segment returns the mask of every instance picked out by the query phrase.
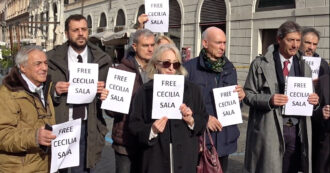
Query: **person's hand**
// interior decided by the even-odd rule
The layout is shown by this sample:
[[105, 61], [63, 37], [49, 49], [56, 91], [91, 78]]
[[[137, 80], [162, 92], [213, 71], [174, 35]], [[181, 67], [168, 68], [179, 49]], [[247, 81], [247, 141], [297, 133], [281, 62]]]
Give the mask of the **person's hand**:
[[98, 81], [97, 86], [97, 93], [101, 94], [105, 86], [105, 82], [103, 81]]
[[239, 101], [243, 100], [245, 96], [245, 93], [243, 89], [240, 85], [236, 85], [234, 92], [238, 92], [238, 95]]
[[138, 16], [138, 22], [139, 24], [138, 29], [143, 29], [144, 28], [144, 24], [148, 21], [148, 15], [146, 14], [140, 14], [142, 15]]
[[155, 134], [162, 133], [163, 133], [164, 130], [166, 126], [166, 124], [168, 120], [168, 119], [167, 117], [163, 117], [160, 119], [155, 121], [152, 125], [152, 130]]
[[271, 98], [271, 105], [276, 106], [281, 106], [285, 105], [288, 101], [288, 97], [286, 95], [280, 94], [274, 94]]
[[194, 123], [194, 119], [192, 115], [193, 114], [192, 110], [183, 103], [184, 104], [181, 104], [180, 108], [179, 108], [182, 114], [182, 119], [190, 126], [192, 126]]
[[51, 145], [51, 141], [57, 137], [51, 132], [53, 131], [46, 130], [44, 126], [38, 129], [38, 142], [40, 145], [49, 146]]
[[319, 102], [319, 96], [315, 93], [311, 93], [313, 94], [310, 94], [308, 98], [308, 102], [313, 105], [317, 105]]
[[102, 100], [102, 101], [106, 99], [109, 93], [109, 90], [108, 90], [104, 88], [103, 89], [100, 96], [100, 100]]
[[326, 120], [330, 118], [330, 105], [327, 105], [323, 107], [322, 110], [323, 114], [323, 118]]
[[60, 81], [56, 83], [55, 88], [56, 94], [59, 96], [63, 94], [63, 93], [67, 93], [68, 92], [68, 88], [70, 84], [71, 83], [67, 82]]
[[222, 130], [222, 126], [220, 122], [219, 122], [217, 118], [211, 115], [209, 115], [208, 123], [207, 124], [208, 128], [212, 131], [220, 131]]

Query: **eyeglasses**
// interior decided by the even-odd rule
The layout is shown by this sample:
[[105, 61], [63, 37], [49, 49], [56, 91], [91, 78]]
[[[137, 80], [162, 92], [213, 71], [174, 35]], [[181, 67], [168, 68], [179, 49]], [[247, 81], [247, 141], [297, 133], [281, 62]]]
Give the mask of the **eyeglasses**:
[[161, 63], [163, 68], [169, 68], [172, 64], [173, 66], [173, 68], [177, 70], [178, 69], [180, 68], [181, 64], [180, 62], [176, 62], [172, 63], [168, 61], [159, 61], [160, 65]]

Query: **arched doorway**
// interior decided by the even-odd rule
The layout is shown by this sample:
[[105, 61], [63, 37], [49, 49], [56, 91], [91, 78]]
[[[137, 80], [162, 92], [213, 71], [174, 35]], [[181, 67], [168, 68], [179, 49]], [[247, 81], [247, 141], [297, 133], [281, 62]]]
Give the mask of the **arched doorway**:
[[201, 8], [200, 21], [200, 29], [201, 33], [207, 28], [211, 26], [214, 26], [219, 28], [226, 32], [226, 5], [224, 0], [204, 0], [203, 4]]
[[169, 28], [168, 33], [164, 34], [171, 38], [179, 49], [180, 49], [181, 33], [181, 10], [177, 0], [169, 0]]

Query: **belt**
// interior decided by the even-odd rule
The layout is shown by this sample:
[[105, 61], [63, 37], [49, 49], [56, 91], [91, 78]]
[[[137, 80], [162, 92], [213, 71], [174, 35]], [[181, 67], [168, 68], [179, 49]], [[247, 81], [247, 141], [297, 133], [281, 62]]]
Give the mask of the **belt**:
[[290, 127], [295, 126], [292, 121], [288, 121], [283, 125]]

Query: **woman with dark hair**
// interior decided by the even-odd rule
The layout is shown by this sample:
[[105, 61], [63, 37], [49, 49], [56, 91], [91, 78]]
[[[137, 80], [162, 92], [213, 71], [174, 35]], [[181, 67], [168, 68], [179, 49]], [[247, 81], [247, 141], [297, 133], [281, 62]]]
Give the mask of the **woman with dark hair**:
[[[147, 173], [176, 173], [180, 172], [185, 173], [192, 173], [196, 172], [196, 167], [198, 163], [198, 157], [199, 147], [198, 138], [204, 132], [208, 118], [204, 105], [200, 90], [197, 86], [185, 80], [184, 88], [183, 103], [180, 108], [182, 119], [168, 119], [165, 111], [162, 119], [154, 120], [151, 115], [152, 110], [153, 90], [153, 80], [143, 85], [137, 93], [134, 100], [132, 110], [129, 119], [129, 129], [138, 139], [141, 155], [141, 168], [140, 172]], [[158, 46], [152, 58], [148, 63], [147, 70], [149, 78], [153, 79], [154, 74], [186, 75], [187, 73], [183, 66], [181, 65], [182, 61], [178, 50], [173, 44], [166, 44]]]

